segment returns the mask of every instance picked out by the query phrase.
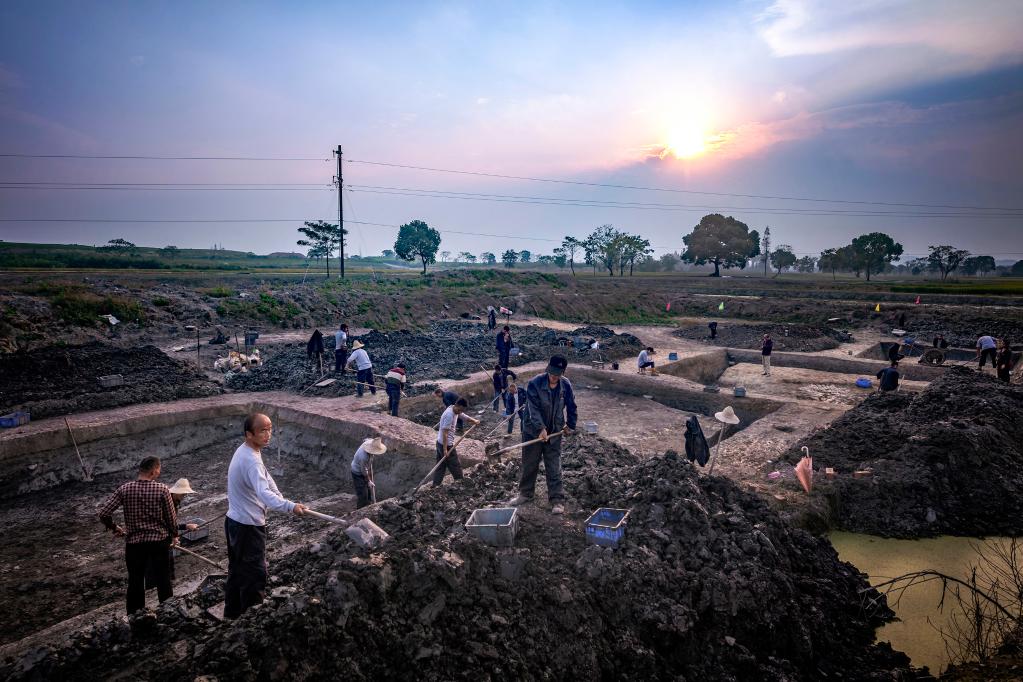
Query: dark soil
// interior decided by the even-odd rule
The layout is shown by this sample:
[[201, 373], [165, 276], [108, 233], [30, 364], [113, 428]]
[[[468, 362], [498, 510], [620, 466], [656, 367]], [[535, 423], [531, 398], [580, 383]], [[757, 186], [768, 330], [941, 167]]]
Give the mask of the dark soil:
[[682, 338], [705, 341], [707, 344], [727, 347], [759, 350], [762, 346], [763, 334], [770, 334], [774, 342], [774, 350], [803, 352], [824, 350], [838, 347], [840, 342], [852, 342], [852, 337], [847, 333], [824, 326], [814, 326], [798, 324], [754, 324], [732, 323], [727, 320], [721, 320], [718, 325], [716, 338], [711, 341], [709, 329], [706, 324], [692, 324], [680, 326], [672, 335]]
[[[217, 588], [204, 590], [126, 622], [112, 621], [76, 635], [72, 642], [31, 652], [0, 670], [13, 679], [191, 679], [204, 674], [223, 679], [419, 679], [596, 679], [727, 680], [914, 679], [907, 657], [873, 641], [877, 619], [862, 608], [866, 577], [839, 559], [829, 543], [785, 524], [764, 502], [724, 478], [699, 478], [689, 464], [670, 454], [643, 462], [596, 437], [583, 436], [566, 451], [565, 481], [572, 503], [566, 516], [551, 517], [540, 504], [523, 508], [515, 548], [495, 549], [466, 534], [463, 526], [473, 508], [498, 504], [513, 492], [519, 473], [518, 461], [484, 466], [459, 483], [381, 504], [369, 516], [393, 536], [382, 550], [372, 554], [357, 548], [340, 530], [270, 566], [275, 596], [234, 623], [216, 623], [198, 609], [218, 600]], [[587, 545], [582, 522], [599, 505], [631, 509], [628, 531], [618, 550]]]
[[[423, 334], [406, 330], [387, 333], [372, 331], [360, 337], [351, 337], [362, 341], [374, 365], [374, 373], [382, 375], [399, 362], [406, 364], [410, 383], [441, 378], [463, 378], [472, 373], [492, 368], [497, 360], [495, 334], [487, 331], [485, 325], [471, 322], [446, 321], [435, 323]], [[563, 354], [572, 362], [585, 362], [591, 359], [616, 359], [638, 353], [641, 344], [637, 338], [628, 334], [617, 334], [604, 327], [584, 327], [567, 334], [544, 329], [539, 326], [517, 326], [512, 331], [513, 342], [522, 351], [519, 356], [511, 358], [510, 367], [547, 359], [554, 354]], [[304, 345], [285, 346], [269, 356], [262, 367], [231, 375], [226, 383], [231, 389], [244, 391], [291, 390], [303, 391], [320, 378], [319, 366], [308, 359]], [[353, 373], [349, 372], [331, 386], [310, 388], [304, 395], [351, 395], [355, 390]], [[333, 334], [325, 334], [324, 368], [332, 370], [334, 341]], [[409, 387], [404, 391], [410, 396], [432, 390], [432, 386]], [[577, 337], [584, 342], [582, 348], [572, 347], [572, 340]], [[595, 350], [588, 347], [595, 340], [601, 347]], [[375, 381], [382, 386], [382, 378]]]
[[[22, 353], [0, 355], [0, 415], [17, 409], [31, 412], [33, 419], [149, 402], [159, 402], [213, 395], [223, 392], [220, 387], [197, 372], [194, 366], [170, 358], [154, 346], [123, 348], [100, 342], [92, 342], [76, 346], [52, 346]], [[97, 377], [121, 374], [125, 382], [122, 386], [103, 388]]]
[[[833, 467], [839, 476], [830, 481], [821, 476], [815, 480], [814, 496], [833, 525], [844, 530], [894, 537], [911, 538], [948, 534], [964, 536], [1021, 535], [1023, 525], [1023, 387], [1011, 386], [972, 369], [950, 367], [944, 375], [919, 393], [874, 394], [824, 429], [797, 443], [786, 457], [793, 464], [799, 459], [801, 446], [808, 446], [816, 468]], [[854, 479], [853, 471], [871, 469], [872, 477]]]

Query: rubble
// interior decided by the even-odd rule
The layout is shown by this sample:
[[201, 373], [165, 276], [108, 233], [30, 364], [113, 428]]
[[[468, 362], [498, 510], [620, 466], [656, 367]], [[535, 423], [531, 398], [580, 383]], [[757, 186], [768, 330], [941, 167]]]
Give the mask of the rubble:
[[[862, 598], [880, 599], [854, 567], [840, 561], [828, 542], [788, 525], [761, 500], [722, 477], [700, 477], [688, 463], [670, 455], [643, 461], [597, 437], [579, 434], [566, 449], [565, 484], [571, 502], [566, 516], [549, 516], [541, 502], [526, 507], [514, 548], [493, 548], [467, 534], [463, 525], [474, 508], [498, 505], [513, 492], [520, 472], [517, 460], [481, 465], [458, 483], [383, 502], [367, 510], [368, 517], [392, 536], [382, 550], [359, 549], [340, 529], [271, 565], [273, 597], [231, 624], [193, 615], [218, 602], [220, 587], [212, 585], [124, 623], [116, 619], [80, 632], [70, 640], [3, 661], [0, 674], [11, 679], [97, 678], [150, 679], [477, 679], [481, 676], [500, 679], [719, 679], [724, 680], [915, 679], [906, 657], [873, 639], [883, 608], [866, 613]], [[586, 544], [582, 521], [600, 505], [631, 509], [629, 531], [616, 551]]]
[[702, 341], [710, 345], [759, 350], [762, 345], [762, 338], [765, 333], [771, 334], [775, 351], [802, 352], [819, 351], [838, 347], [840, 343], [853, 341], [853, 337], [848, 333], [825, 326], [818, 326], [794, 323], [790, 324], [751, 324], [720, 320], [715, 340], [711, 340], [707, 324], [695, 324], [681, 325], [672, 335], [682, 338]]

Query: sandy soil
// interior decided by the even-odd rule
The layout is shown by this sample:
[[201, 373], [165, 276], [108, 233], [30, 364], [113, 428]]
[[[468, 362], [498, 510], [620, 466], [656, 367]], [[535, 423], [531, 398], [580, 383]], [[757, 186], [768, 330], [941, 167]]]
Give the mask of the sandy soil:
[[[857, 388], [854, 381], [862, 375], [834, 373], [800, 368], [782, 367], [773, 367], [770, 376], [763, 376], [761, 364], [739, 363], [728, 368], [719, 378], [718, 383], [722, 388], [744, 387], [749, 391], [781, 400], [814, 401], [849, 407], [856, 405], [865, 397], [876, 391], [877, 378], [869, 375], [874, 388], [866, 389]], [[901, 390], [918, 391], [927, 386], [926, 381], [900, 381]]]

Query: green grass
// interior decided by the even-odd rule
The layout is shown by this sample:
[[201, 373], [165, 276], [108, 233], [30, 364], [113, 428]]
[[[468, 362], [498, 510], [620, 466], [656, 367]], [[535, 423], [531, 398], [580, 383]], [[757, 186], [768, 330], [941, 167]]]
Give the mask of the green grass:
[[291, 322], [302, 314], [301, 309], [290, 301], [281, 301], [268, 292], [260, 292], [256, 299], [224, 299], [216, 308], [216, 313], [222, 317], [228, 317], [260, 319], [276, 324]]
[[229, 298], [236, 295], [237, 291], [222, 285], [210, 288], [199, 289], [199, 293], [204, 294], [213, 298]]
[[889, 291], [904, 293], [957, 294], [966, 295], [1023, 295], [1023, 280], [1017, 279], [1007, 279], [1003, 280], [968, 282], [924, 282], [912, 285], [892, 285]]

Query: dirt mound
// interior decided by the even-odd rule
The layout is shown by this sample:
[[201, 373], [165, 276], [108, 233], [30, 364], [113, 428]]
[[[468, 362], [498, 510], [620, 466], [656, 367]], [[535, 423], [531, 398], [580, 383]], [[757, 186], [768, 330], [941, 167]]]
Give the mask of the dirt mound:
[[[816, 467], [833, 467], [839, 475], [834, 480], [816, 479], [814, 494], [836, 526], [849, 531], [908, 538], [946, 534], [970, 536], [1019, 535], [1023, 529], [1023, 387], [1007, 385], [972, 369], [951, 367], [944, 376], [917, 394], [906, 393], [874, 395], [832, 423], [830, 427], [797, 443], [786, 457], [793, 464], [798, 459], [800, 446], [809, 446]], [[871, 469], [871, 477], [853, 478], [853, 471]]]
[[[202, 616], [200, 608], [219, 599], [216, 587], [165, 604], [158, 612], [135, 617], [130, 624], [114, 621], [77, 635], [69, 645], [34, 651], [0, 671], [14, 679], [72, 677], [84, 678], [187, 679], [210, 674], [222, 679], [477, 679], [483, 670], [500, 679], [716, 679], [721, 680], [912, 679], [907, 658], [884, 645], [873, 645], [875, 621], [864, 613], [860, 591], [868, 585], [852, 565], [841, 562], [829, 544], [785, 523], [760, 500], [723, 478], [699, 478], [689, 464], [669, 455], [640, 462], [593, 437], [582, 437], [570, 460], [592, 449], [606, 464], [566, 467], [565, 482], [573, 503], [568, 514], [556, 518], [537, 506], [524, 507], [515, 547], [496, 550], [467, 535], [463, 526], [472, 508], [495, 505], [511, 493], [519, 474], [518, 462], [486, 465], [461, 482], [415, 496], [388, 501], [368, 513], [393, 539], [375, 554], [356, 548], [340, 530], [272, 565], [272, 597], [233, 624], [216, 623]], [[632, 508], [628, 531], [618, 550], [587, 545], [582, 522], [596, 506]]]
[[[425, 334], [406, 330], [384, 333], [375, 330], [356, 338], [364, 344], [374, 364], [374, 371], [382, 375], [396, 363], [405, 363], [412, 382], [443, 378], [463, 378], [471, 373], [492, 367], [497, 358], [495, 335], [479, 324], [451, 321], [435, 323]], [[512, 367], [545, 359], [556, 353], [564, 354], [573, 362], [595, 358], [616, 359], [637, 353], [641, 342], [630, 334], [618, 335], [603, 327], [585, 327], [564, 335], [538, 326], [513, 328], [513, 341], [522, 353], [510, 361]], [[232, 375], [227, 382], [231, 389], [250, 391], [306, 389], [320, 377], [318, 364], [315, 368], [307, 358], [304, 346], [287, 346], [269, 355], [263, 367]], [[354, 390], [353, 378], [349, 376], [327, 387], [309, 389], [305, 395], [350, 395]], [[333, 367], [333, 335], [326, 335], [325, 367]], [[571, 346], [574, 337], [581, 337], [582, 347]], [[596, 339], [600, 342], [600, 349], [589, 348]], [[424, 392], [422, 388], [405, 393]]]
[[710, 333], [706, 324], [693, 324], [681, 326], [672, 334], [681, 338], [705, 341], [710, 344], [738, 348], [760, 350], [762, 343], [762, 338], [765, 333], [771, 334], [774, 344], [774, 350], [804, 352], [824, 350], [838, 347], [839, 343], [852, 341], [851, 335], [829, 327], [798, 324], [744, 324], [721, 321], [718, 326], [716, 339], [710, 340]]
[[[51, 346], [23, 353], [0, 355], [0, 414], [17, 409], [29, 411], [34, 419], [141, 403], [169, 401], [184, 398], [213, 395], [221, 392], [221, 388], [197, 372], [193, 366], [170, 358], [153, 345], [125, 349], [98, 341], [76, 346]], [[97, 377], [120, 374], [124, 381], [123, 385], [106, 388], [100, 385]]]

